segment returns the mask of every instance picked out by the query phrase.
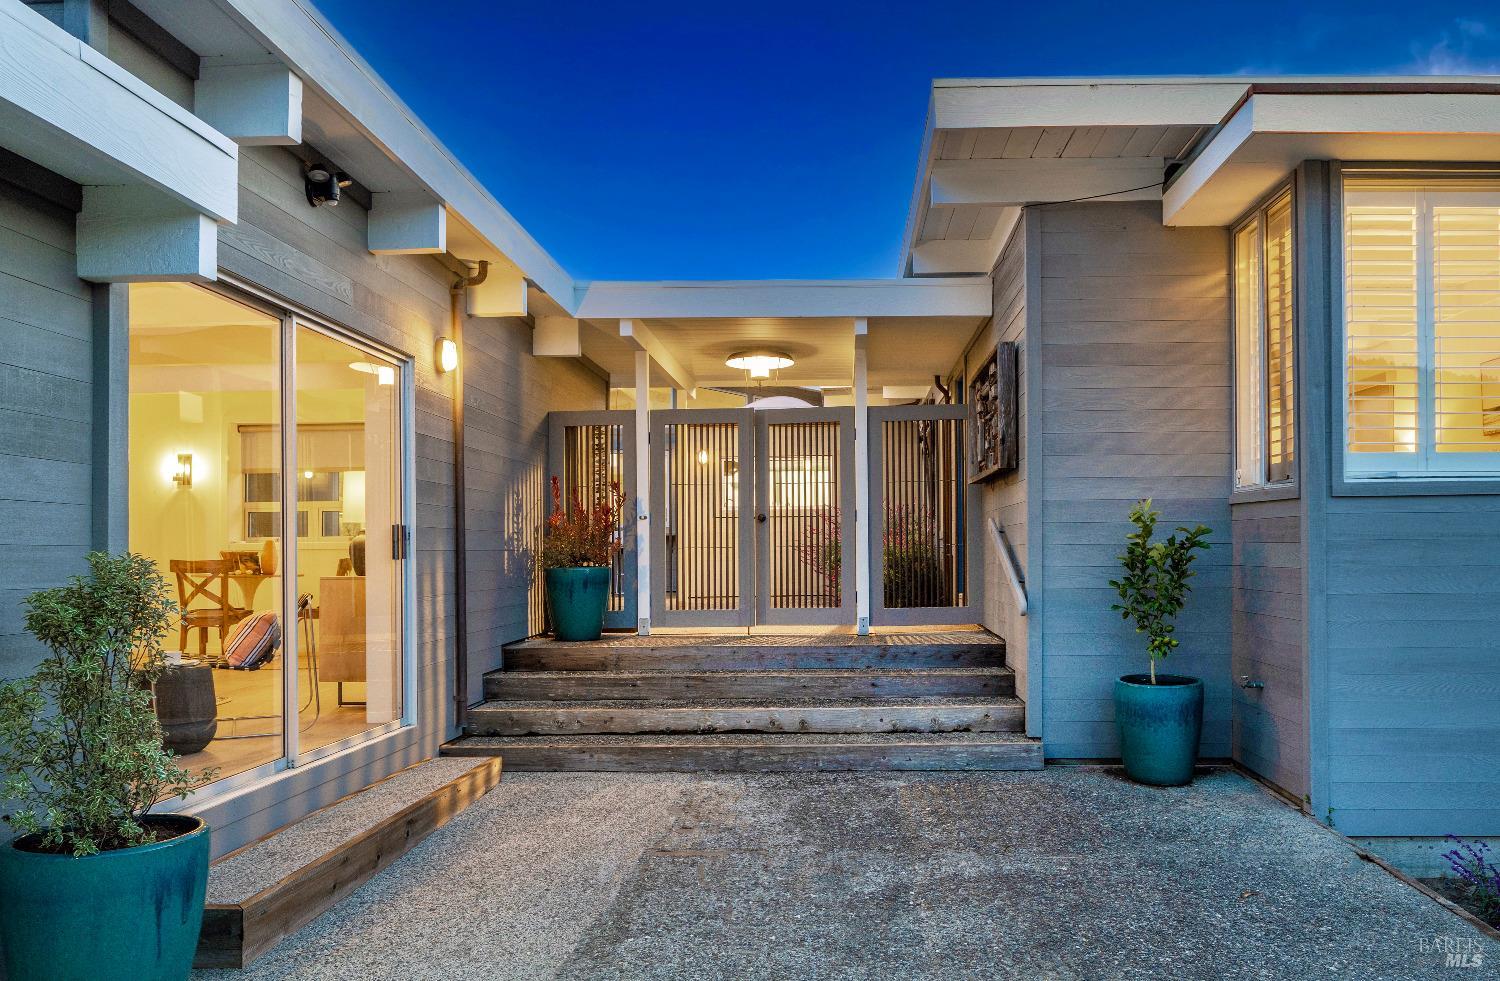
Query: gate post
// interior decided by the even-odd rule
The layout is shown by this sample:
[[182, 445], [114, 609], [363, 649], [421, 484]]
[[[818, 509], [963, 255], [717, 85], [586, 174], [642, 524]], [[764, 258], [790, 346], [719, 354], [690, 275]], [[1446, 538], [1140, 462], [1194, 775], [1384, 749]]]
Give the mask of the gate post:
[[649, 386], [650, 354], [643, 349], [634, 352], [636, 459], [635, 489], [637, 582], [637, 627], [639, 635], [649, 635], [652, 604], [652, 585], [650, 560], [651, 534], [649, 508], [651, 497], [650, 477], [651, 465], [649, 414], [650, 390]]
[[869, 485], [870, 438], [869, 431], [867, 356], [868, 319], [861, 317], [854, 319], [854, 375], [853, 379], [855, 459], [854, 463], [855, 499], [855, 581], [857, 634], [869, 634], [871, 602], [870, 588]]

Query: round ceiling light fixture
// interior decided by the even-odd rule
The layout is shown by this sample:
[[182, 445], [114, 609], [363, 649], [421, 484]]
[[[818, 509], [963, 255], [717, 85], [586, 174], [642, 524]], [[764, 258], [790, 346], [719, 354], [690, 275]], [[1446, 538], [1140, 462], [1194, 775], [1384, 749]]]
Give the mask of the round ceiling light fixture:
[[789, 354], [767, 350], [753, 350], [734, 354], [725, 360], [726, 367], [747, 371], [751, 379], [762, 379], [769, 378], [772, 372], [790, 367], [796, 363]]

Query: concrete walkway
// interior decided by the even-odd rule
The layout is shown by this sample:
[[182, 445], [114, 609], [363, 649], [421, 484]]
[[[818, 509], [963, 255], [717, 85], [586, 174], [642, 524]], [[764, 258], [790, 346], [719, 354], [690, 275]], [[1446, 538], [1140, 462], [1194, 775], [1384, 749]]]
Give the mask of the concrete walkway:
[[[1109, 770], [1055, 768], [1032, 773], [718, 775], [508, 774], [499, 788], [314, 924], [282, 944], [247, 972], [200, 972], [201, 978], [453, 979], [552, 978], [1317, 978], [1401, 979], [1494, 976], [1500, 966], [1500, 944], [1358, 857], [1340, 840], [1229, 771], [1206, 772], [1191, 788], [1160, 790], [1135, 786]], [[1479, 969], [1445, 968], [1443, 945], [1483, 954]]]

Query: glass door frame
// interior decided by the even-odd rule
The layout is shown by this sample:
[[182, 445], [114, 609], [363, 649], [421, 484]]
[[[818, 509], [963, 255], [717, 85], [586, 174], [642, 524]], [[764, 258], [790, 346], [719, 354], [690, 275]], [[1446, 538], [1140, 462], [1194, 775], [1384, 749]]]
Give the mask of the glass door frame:
[[[211, 288], [280, 319], [280, 422], [282, 598], [283, 633], [282, 642], [283, 669], [282, 758], [210, 786], [214, 794], [240, 784], [238, 777], [258, 778], [306, 765], [417, 723], [414, 692], [416, 686], [415, 567], [411, 552], [415, 513], [414, 425], [415, 421], [415, 360], [411, 355], [312, 315], [279, 297], [231, 277], [224, 276]], [[296, 342], [298, 327], [306, 327], [387, 362], [395, 369], [399, 406], [400, 519], [406, 538], [400, 573], [401, 717], [303, 753], [300, 748], [300, 632], [296, 614], [298, 579], [296, 432]]]

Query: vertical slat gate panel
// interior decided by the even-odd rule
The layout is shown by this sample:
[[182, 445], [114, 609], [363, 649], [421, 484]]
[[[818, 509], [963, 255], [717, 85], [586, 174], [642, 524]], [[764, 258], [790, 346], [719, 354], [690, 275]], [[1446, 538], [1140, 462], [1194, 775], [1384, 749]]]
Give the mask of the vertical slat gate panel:
[[[616, 509], [615, 522], [617, 538], [621, 545], [611, 565], [611, 590], [604, 623], [608, 629], [633, 629], [636, 625], [635, 524], [633, 511], [628, 502], [634, 500], [635, 438], [631, 411], [583, 411], [579, 412], [554, 412], [549, 415], [548, 479], [537, 496], [550, 496], [550, 477], [558, 478], [566, 507], [572, 508], [575, 494], [581, 501], [599, 503], [609, 499], [611, 484], [618, 483], [626, 505]], [[536, 547], [540, 549], [540, 526], [551, 511], [551, 503], [529, 505], [521, 504], [524, 522], [537, 525]], [[543, 513], [534, 520], [524, 514], [534, 506], [540, 506]]]

